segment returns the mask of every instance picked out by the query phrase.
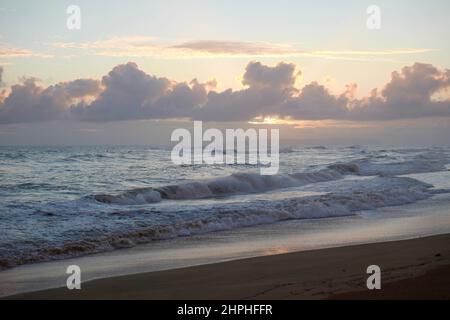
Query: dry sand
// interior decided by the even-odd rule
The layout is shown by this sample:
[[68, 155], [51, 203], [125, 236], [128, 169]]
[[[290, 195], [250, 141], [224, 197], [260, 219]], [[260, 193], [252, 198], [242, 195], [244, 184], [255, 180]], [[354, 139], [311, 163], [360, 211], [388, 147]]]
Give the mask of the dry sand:
[[[333, 248], [260, 257], [172, 270], [131, 275], [101, 279], [82, 283], [82, 290], [71, 290], [60, 288], [22, 294], [10, 297], [16, 299], [322, 299], [326, 298], [339, 299], [369, 298], [404, 299], [450, 299], [450, 235], [440, 235], [417, 239]], [[373, 264], [379, 265], [382, 271], [382, 289], [373, 291], [366, 290], [366, 267]]]

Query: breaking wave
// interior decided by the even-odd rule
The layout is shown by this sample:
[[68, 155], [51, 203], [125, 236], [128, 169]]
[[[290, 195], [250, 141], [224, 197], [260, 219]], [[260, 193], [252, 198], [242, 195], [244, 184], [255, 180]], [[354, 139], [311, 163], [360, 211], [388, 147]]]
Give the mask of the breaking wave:
[[[165, 217], [172, 217], [164, 223], [144, 225], [140, 227], [125, 228], [113, 231], [99, 230], [92, 226], [88, 236], [73, 238], [84, 240], [70, 241], [57, 245], [48, 244], [32, 250], [16, 250], [12, 247], [4, 250], [0, 255], [0, 268], [6, 268], [26, 263], [65, 258], [128, 247], [156, 240], [160, 240], [256, 225], [265, 224], [294, 219], [309, 219], [346, 216], [355, 214], [356, 211], [374, 209], [387, 206], [402, 205], [415, 202], [432, 196], [431, 185], [406, 177], [377, 177], [367, 180], [342, 182], [339, 191], [318, 195], [277, 200], [262, 200], [232, 204], [186, 206], [186, 208], [171, 208], [163, 213]], [[156, 217], [162, 212], [152, 208], [144, 210], [127, 211], [110, 213], [116, 216], [125, 216], [129, 219], [140, 219], [140, 224], [149, 223], [144, 217], [150, 213]]]
[[111, 195], [101, 194], [93, 196], [96, 201], [109, 204], [120, 204], [127, 205], [134, 204], [157, 203], [164, 199], [173, 200], [183, 200], [208, 198], [231, 195], [264, 192], [284, 188], [297, 187], [312, 183], [331, 181], [341, 179], [347, 174], [356, 174], [360, 170], [356, 164], [334, 164], [325, 169], [314, 172], [306, 173], [298, 173], [282, 175], [263, 175], [252, 173], [238, 173], [225, 177], [201, 181], [190, 182], [153, 188], [144, 188], [132, 190], [118, 195]]
[[100, 194], [92, 196], [96, 201], [107, 204], [130, 205], [135, 205], [161, 202], [163, 200], [186, 200], [201, 199], [243, 194], [248, 194], [264, 192], [280, 189], [303, 186], [309, 184], [342, 179], [347, 175], [372, 176], [396, 176], [414, 173], [433, 172], [446, 170], [447, 158], [438, 157], [434, 154], [424, 155], [420, 154], [415, 159], [388, 163], [380, 163], [374, 162], [369, 159], [361, 159], [350, 162], [332, 164], [323, 169], [312, 172], [305, 172], [267, 176], [253, 173], [236, 173], [229, 176], [205, 180], [188, 182], [158, 187], [134, 189], [117, 195], [105, 194]]
[[[262, 176], [251, 172], [258, 168], [249, 166], [198, 166], [180, 167], [168, 163], [168, 152], [126, 147], [115, 148], [47, 149], [6, 149], [0, 157], [5, 182], [0, 188], [3, 197], [0, 203], [0, 269], [28, 263], [56, 259], [61, 259], [133, 246], [140, 243], [294, 219], [312, 219], [352, 215], [361, 210], [412, 203], [438, 194], [450, 192], [446, 179], [448, 172], [437, 180], [430, 178], [435, 187], [419, 181], [423, 175], [404, 177], [409, 174], [448, 171], [450, 149], [375, 149], [358, 146], [339, 148], [318, 147], [283, 150], [282, 164], [287, 173], [270, 176]], [[189, 179], [194, 176], [211, 178], [194, 181]], [[249, 170], [231, 174], [237, 170]], [[139, 185], [143, 188], [129, 187]]]

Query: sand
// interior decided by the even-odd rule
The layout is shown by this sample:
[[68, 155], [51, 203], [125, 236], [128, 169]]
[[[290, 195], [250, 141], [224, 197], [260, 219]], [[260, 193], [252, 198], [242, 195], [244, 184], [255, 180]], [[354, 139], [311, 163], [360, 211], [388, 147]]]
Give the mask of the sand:
[[[450, 235], [440, 235], [416, 239], [351, 246], [274, 255], [164, 271], [146, 273], [100, 279], [82, 283], [82, 290], [71, 290], [60, 288], [22, 294], [8, 297], [14, 299], [328, 299], [450, 299]], [[374, 264], [379, 265], [382, 271], [381, 278], [381, 290], [367, 290], [366, 285], [366, 267]]]

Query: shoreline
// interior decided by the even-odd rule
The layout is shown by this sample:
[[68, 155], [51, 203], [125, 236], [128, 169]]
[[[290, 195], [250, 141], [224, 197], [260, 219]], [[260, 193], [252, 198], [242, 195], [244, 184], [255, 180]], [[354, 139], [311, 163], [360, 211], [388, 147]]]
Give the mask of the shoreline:
[[[420, 299], [433, 298], [450, 299], [450, 255], [450, 234], [446, 234], [406, 240], [392, 241], [288, 253], [222, 262], [170, 270], [149, 272], [98, 279], [82, 283], [82, 290], [71, 290], [60, 288], [24, 293], [3, 297], [3, 299], [194, 299], [350, 299], [358, 298], [367, 299], [403, 299], [414, 298]], [[365, 286], [367, 276], [366, 267], [373, 264], [380, 265], [381, 273], [382, 290], [368, 291]]]
[[0, 298], [30, 292], [38, 291], [65, 286], [67, 277], [66, 268], [70, 265], [79, 265], [82, 270], [82, 282], [127, 275], [183, 268], [221, 262], [293, 252], [299, 252], [374, 243], [405, 240], [450, 233], [449, 206], [450, 196], [445, 194], [405, 206], [381, 208], [375, 212], [363, 212], [358, 215], [336, 218], [293, 220], [276, 223], [222, 231], [143, 244], [130, 248], [83, 256], [20, 266], [0, 272]]

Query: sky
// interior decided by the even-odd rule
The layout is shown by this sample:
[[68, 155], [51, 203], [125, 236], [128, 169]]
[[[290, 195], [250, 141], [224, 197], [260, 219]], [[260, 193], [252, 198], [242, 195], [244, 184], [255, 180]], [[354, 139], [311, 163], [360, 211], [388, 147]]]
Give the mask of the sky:
[[[282, 139], [292, 144], [346, 144], [361, 143], [444, 144], [448, 141], [450, 112], [449, 93], [450, 43], [448, 39], [450, 2], [441, 0], [419, 1], [181, 1], [10, 1], [0, 0], [0, 144], [164, 144], [170, 137], [170, 131], [177, 126], [189, 126], [191, 120], [202, 120], [218, 127], [264, 125], [282, 127]], [[81, 11], [81, 29], [70, 30], [66, 24], [69, 15], [66, 11], [69, 5], [77, 5]], [[369, 5], [377, 5], [381, 10], [380, 28], [372, 31], [366, 25]]]

